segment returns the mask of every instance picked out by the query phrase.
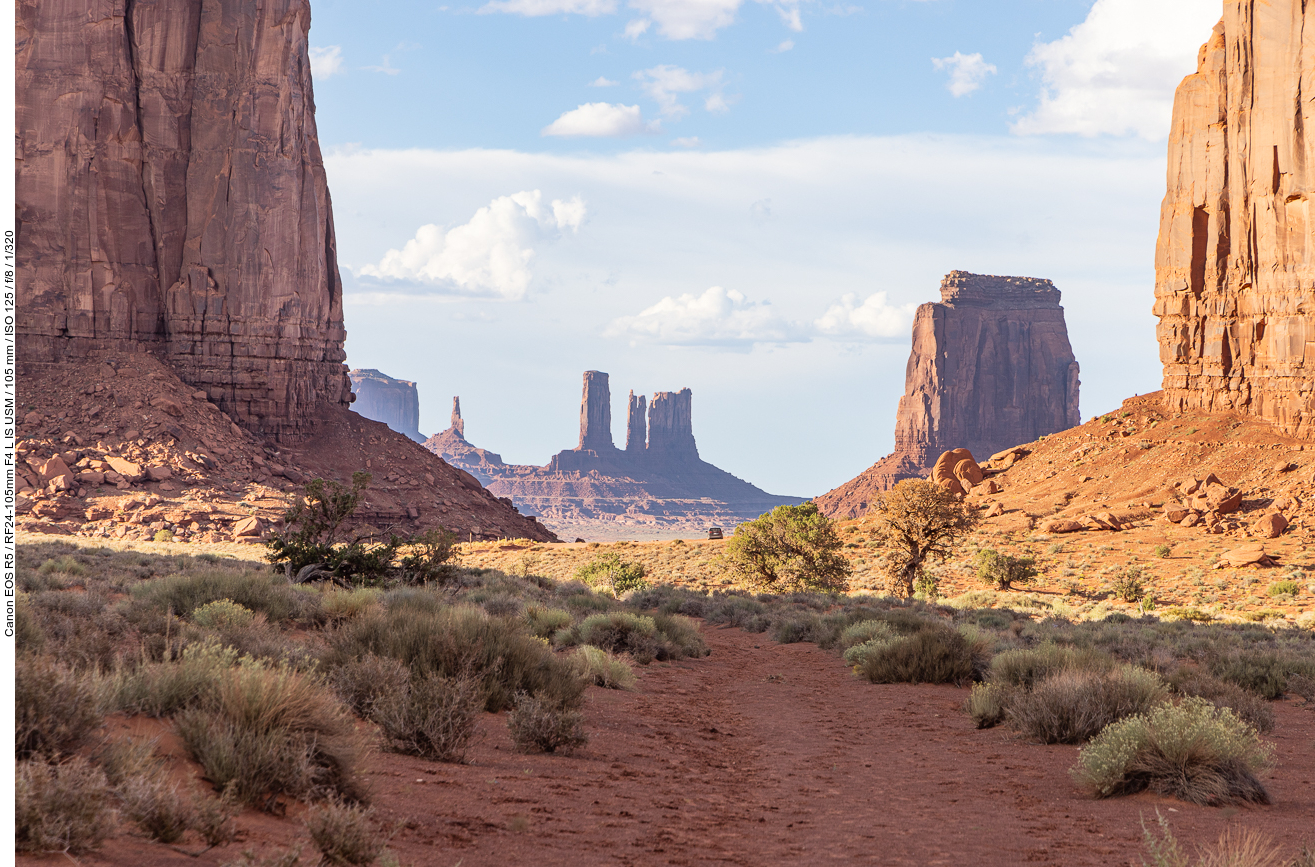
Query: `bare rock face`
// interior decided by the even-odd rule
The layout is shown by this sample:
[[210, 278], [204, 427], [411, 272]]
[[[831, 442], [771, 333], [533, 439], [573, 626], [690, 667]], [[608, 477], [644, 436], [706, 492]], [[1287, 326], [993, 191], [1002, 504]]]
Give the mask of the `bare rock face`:
[[416, 383], [392, 378], [374, 369], [358, 369], [350, 371], [350, 376], [356, 398], [352, 408], [359, 414], [367, 418], [384, 423], [393, 430], [421, 443], [425, 441], [418, 428], [419, 416], [419, 401]]
[[585, 371], [581, 407], [579, 449], [606, 452], [614, 449], [611, 430], [610, 388], [607, 374], [599, 371]]
[[465, 438], [465, 425], [461, 413], [459, 397], [454, 397], [451, 425], [448, 429], [423, 440], [424, 447], [450, 464], [473, 475], [481, 485], [488, 487], [507, 467], [500, 455], [472, 445]]
[[651, 455], [672, 461], [698, 460], [698, 453], [692, 430], [692, 391], [686, 388], [678, 392], [659, 392], [654, 395], [649, 414], [648, 449]]
[[19, 362], [30, 365], [154, 348], [180, 376], [248, 429], [291, 439], [306, 435], [317, 408], [349, 404], [352, 395], [343, 360], [344, 327], [331, 206], [317, 138], [307, 44], [309, 0], [135, 0], [18, 0], [16, 28]]
[[647, 445], [646, 408], [646, 398], [642, 395], [636, 396], [632, 390], [628, 395], [627, 429], [625, 451], [630, 454], [634, 454], [644, 451]]
[[1048, 279], [987, 276], [955, 271], [947, 275], [941, 285], [942, 302], [922, 304], [915, 315], [911, 353], [906, 370], [906, 391], [899, 403], [896, 421], [895, 451], [857, 478], [816, 499], [820, 509], [831, 517], [856, 517], [865, 513], [873, 496], [902, 479], [925, 475], [943, 452], [964, 448], [974, 454], [990, 454], [1079, 424], [1079, 368], [1069, 343], [1059, 291]]
[[1291, 435], [1308, 436], [1315, 432], [1315, 394], [1310, 387], [1315, 364], [1315, 309], [1310, 288], [1315, 281], [1312, 148], [1304, 133], [1315, 121], [1315, 109], [1306, 97], [1315, 68], [1315, 9], [1300, 0], [1227, 0], [1222, 19], [1199, 52], [1197, 73], [1184, 78], [1176, 93], [1170, 138], [1167, 180], [1156, 253], [1156, 310], [1166, 404], [1174, 410], [1240, 411], [1269, 420]]

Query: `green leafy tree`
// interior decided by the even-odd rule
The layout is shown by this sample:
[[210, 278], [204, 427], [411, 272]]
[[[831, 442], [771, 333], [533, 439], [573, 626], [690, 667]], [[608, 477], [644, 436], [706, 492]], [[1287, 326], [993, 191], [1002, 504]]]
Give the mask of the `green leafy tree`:
[[802, 590], [843, 591], [847, 589], [851, 568], [847, 560], [838, 553], [843, 545], [831, 522], [811, 501], [797, 506], [783, 505], [756, 519], [740, 525], [726, 545], [725, 558], [734, 572], [750, 585], [772, 592], [789, 592]]
[[910, 597], [929, 560], [941, 560], [948, 556], [954, 546], [976, 526], [978, 517], [959, 496], [939, 485], [923, 479], [906, 479], [880, 495], [869, 510], [869, 517], [873, 520], [875, 537], [884, 546], [887, 574], [891, 591], [895, 595]]
[[1013, 584], [1025, 584], [1034, 581], [1038, 574], [1034, 557], [1018, 557], [1000, 553], [992, 549], [983, 549], [976, 555], [977, 575], [983, 582], [1000, 590], [1009, 590]]
[[596, 558], [578, 569], [574, 577], [592, 587], [605, 590], [616, 597], [631, 591], [644, 589], [648, 586], [643, 565], [622, 560], [617, 553], [608, 553]]

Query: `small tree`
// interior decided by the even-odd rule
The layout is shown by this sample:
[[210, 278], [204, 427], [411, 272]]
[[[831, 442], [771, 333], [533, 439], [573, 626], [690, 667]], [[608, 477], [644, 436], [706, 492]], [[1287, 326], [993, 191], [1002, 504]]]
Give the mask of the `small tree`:
[[923, 479], [909, 479], [900, 482], [877, 498], [868, 513], [875, 521], [874, 535], [884, 544], [887, 570], [892, 594], [910, 597], [915, 593], [915, 584], [929, 559], [944, 559], [961, 539], [976, 526], [978, 517], [958, 496], [941, 486]]
[[645, 577], [644, 565], [622, 560], [616, 553], [607, 553], [595, 559], [577, 570], [575, 577], [592, 587], [605, 590], [618, 598], [623, 594], [635, 590], [641, 590], [649, 587]]
[[838, 553], [842, 545], [831, 521], [811, 501], [797, 506], [783, 505], [756, 519], [740, 525], [726, 545], [725, 557], [732, 569], [750, 585], [773, 592], [789, 592], [801, 590], [841, 591], [847, 590], [851, 568], [847, 560]]
[[978, 577], [985, 583], [1003, 591], [1011, 589], [1011, 584], [1024, 584], [1032, 582], [1038, 574], [1033, 557], [1017, 557], [999, 553], [993, 549], [984, 549], [978, 552], [976, 559]]

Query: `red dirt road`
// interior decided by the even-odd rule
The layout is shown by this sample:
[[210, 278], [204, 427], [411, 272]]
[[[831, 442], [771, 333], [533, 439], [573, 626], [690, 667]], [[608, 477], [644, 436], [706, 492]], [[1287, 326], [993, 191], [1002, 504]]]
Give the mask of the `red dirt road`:
[[[1027, 744], [1005, 730], [977, 731], [959, 708], [966, 691], [947, 687], [874, 686], [852, 676], [840, 659], [809, 644], [785, 645], [734, 629], [706, 629], [710, 658], [640, 668], [640, 690], [630, 693], [591, 689], [585, 717], [592, 743], [574, 757], [515, 754], [500, 716], [484, 718], [484, 737], [463, 767], [379, 754], [371, 772], [378, 814], [396, 832], [391, 847], [404, 864], [474, 867], [520, 865], [876, 864], [889, 865], [1140, 865], [1142, 816], [1153, 824], [1158, 807], [1184, 844], [1213, 842], [1229, 824], [1264, 831], [1291, 853], [1304, 841], [1315, 843], [1315, 713], [1285, 701], [1275, 705], [1279, 724], [1272, 737], [1280, 764], [1266, 782], [1276, 803], [1268, 808], [1206, 809], [1148, 795], [1095, 802], [1080, 795], [1067, 776], [1078, 749]], [[299, 822], [247, 813], [238, 820], [248, 839], [195, 860], [143, 841], [118, 838], [84, 864], [223, 864], [247, 846], [265, 855], [272, 846], [306, 841]]]

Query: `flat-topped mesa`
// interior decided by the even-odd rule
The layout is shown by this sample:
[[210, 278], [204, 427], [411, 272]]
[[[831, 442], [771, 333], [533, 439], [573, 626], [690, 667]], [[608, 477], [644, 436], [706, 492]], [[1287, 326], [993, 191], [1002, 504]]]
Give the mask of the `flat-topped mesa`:
[[136, 2], [86, 1], [74, 15], [70, 4], [24, 1], [17, 5], [16, 83], [18, 348], [20, 365], [34, 365], [148, 349], [163, 356], [178, 375], [248, 429], [292, 440], [308, 436], [318, 408], [350, 404], [351, 388], [345, 367], [343, 311], [331, 206], [316, 130], [308, 48], [309, 0]]
[[962, 271], [952, 271], [943, 278], [940, 289], [943, 304], [955, 306], [976, 305], [1024, 309], [1032, 307], [1059, 307], [1061, 294], [1049, 279], [987, 275], [980, 275]]
[[1020, 277], [994, 277], [958, 271], [949, 273], [941, 284], [942, 303], [922, 303], [915, 315], [910, 356], [906, 370], [906, 389], [897, 410], [894, 452], [851, 481], [817, 499], [819, 508], [831, 517], [856, 517], [865, 513], [873, 497], [902, 479], [925, 475], [942, 452], [963, 447], [982, 457], [1079, 424], [1079, 368], [1069, 343], [1059, 291], [1049, 280]]
[[692, 392], [688, 387], [678, 392], [655, 392], [649, 411], [647, 450], [650, 460], [698, 460], [698, 451], [692, 431]]
[[1177, 87], [1169, 138], [1167, 182], [1157, 243], [1155, 302], [1166, 405], [1172, 410], [1240, 411], [1274, 422], [1284, 433], [1315, 437], [1315, 292], [1315, 222], [1310, 209], [1315, 196], [1315, 139], [1307, 136], [1315, 121], [1309, 81], [1315, 74], [1315, 6], [1300, 0], [1226, 0], [1222, 19], [1198, 54], [1198, 69]]
[[601, 453], [614, 450], [611, 427], [610, 388], [607, 373], [592, 370], [584, 372], [582, 400], [581, 405], [579, 450], [593, 450]]
[[367, 418], [387, 424], [391, 429], [408, 437], [417, 442], [424, 442], [425, 438], [419, 431], [419, 401], [416, 383], [393, 378], [375, 369], [357, 369], [349, 372], [356, 398], [352, 407], [357, 413]]
[[647, 447], [646, 399], [643, 395], [636, 396], [631, 389], [628, 398], [627, 427], [625, 450], [628, 454], [642, 453]]

